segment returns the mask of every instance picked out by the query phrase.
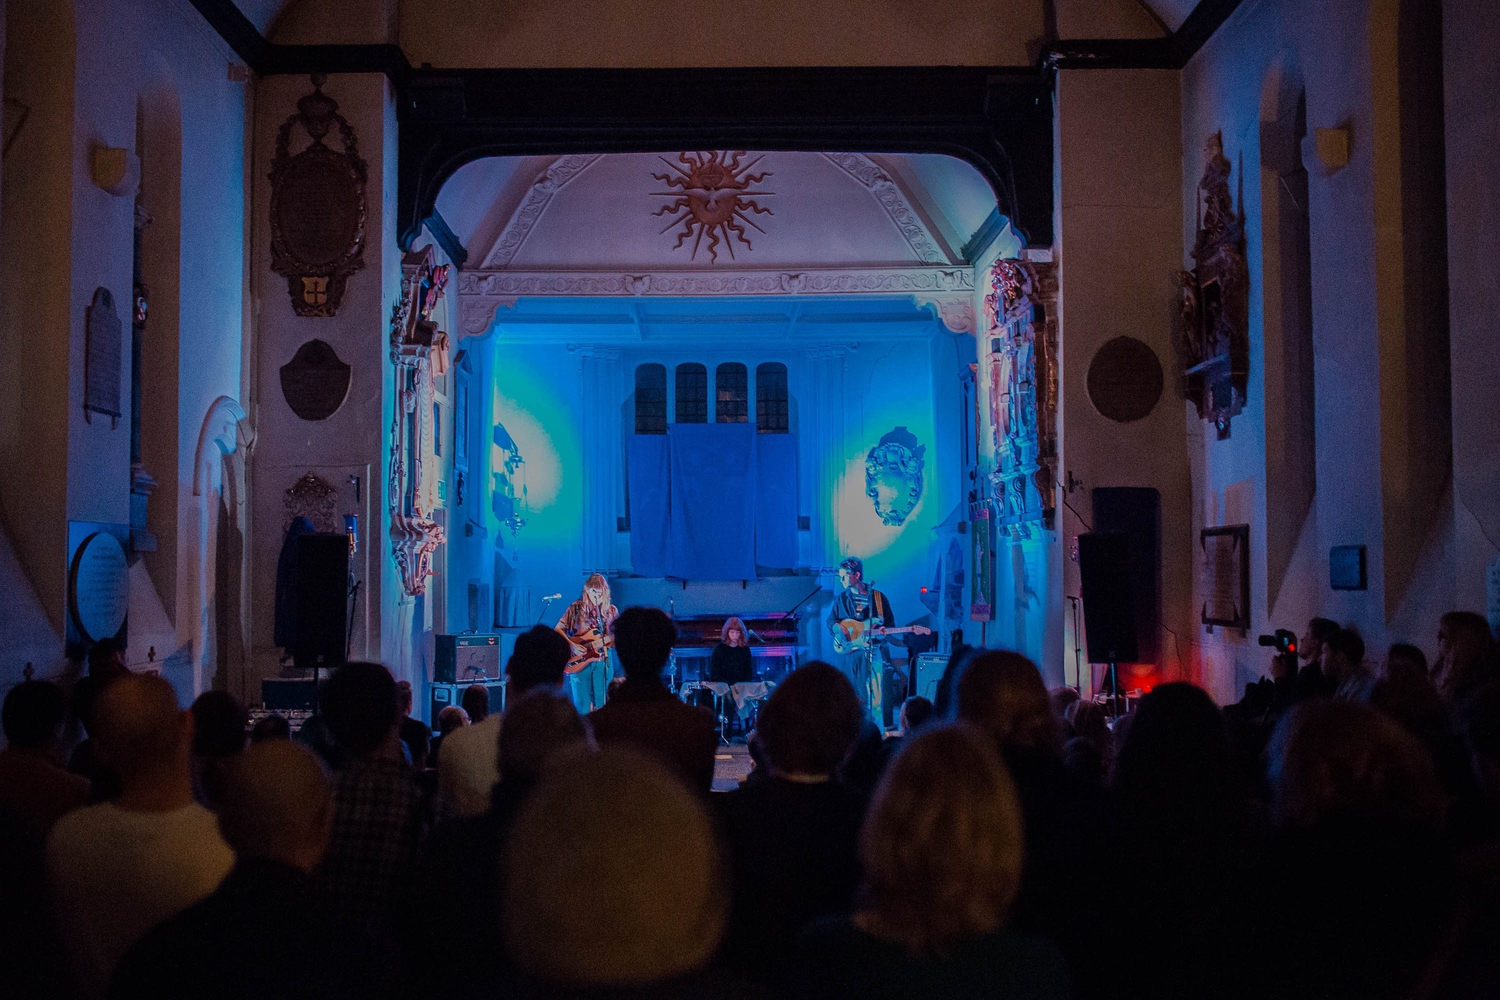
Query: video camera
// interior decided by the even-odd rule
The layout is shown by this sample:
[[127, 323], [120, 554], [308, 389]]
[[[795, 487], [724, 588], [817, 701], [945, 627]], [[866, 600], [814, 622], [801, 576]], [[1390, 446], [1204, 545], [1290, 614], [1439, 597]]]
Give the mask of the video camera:
[[1294, 654], [1298, 652], [1297, 637], [1294, 632], [1284, 629], [1279, 629], [1270, 635], [1259, 635], [1258, 644], [1264, 647], [1275, 647], [1278, 654]]

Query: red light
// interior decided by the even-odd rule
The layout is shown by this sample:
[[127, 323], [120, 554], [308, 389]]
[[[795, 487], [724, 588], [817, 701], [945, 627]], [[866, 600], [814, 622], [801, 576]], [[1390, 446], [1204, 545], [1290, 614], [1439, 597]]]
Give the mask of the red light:
[[928, 592], [928, 588], [924, 586], [920, 588], [920, 592], [924, 594]]

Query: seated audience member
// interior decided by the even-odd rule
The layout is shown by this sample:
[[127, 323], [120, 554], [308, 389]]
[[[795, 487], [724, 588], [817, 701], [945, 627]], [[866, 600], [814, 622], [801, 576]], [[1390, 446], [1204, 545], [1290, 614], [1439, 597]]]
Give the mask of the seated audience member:
[[1364, 687], [1370, 679], [1370, 674], [1364, 665], [1365, 645], [1362, 638], [1351, 629], [1342, 629], [1324, 640], [1321, 661], [1322, 670], [1328, 684], [1332, 687], [1334, 696], [1343, 700], [1361, 700]]
[[953, 643], [949, 657], [939, 681], [934, 702], [936, 717], [946, 720], [954, 718], [957, 683], [964, 670], [972, 659], [983, 651], [960, 641]]
[[413, 691], [411, 683], [403, 680], [397, 682], [399, 722], [399, 736], [406, 749], [406, 754], [414, 771], [421, 771], [427, 769], [431, 735], [431, 731], [427, 724], [412, 717], [413, 701]]
[[211, 893], [231, 868], [234, 855], [221, 837], [213, 814], [193, 801], [190, 760], [193, 733], [192, 714], [180, 710], [170, 683], [153, 675], [134, 675], [113, 681], [100, 695], [92, 713], [100, 760], [119, 776], [123, 788], [118, 800], [73, 811], [55, 822], [46, 844], [46, 865], [61, 935], [85, 998], [102, 996], [118, 960], [148, 929]]
[[[481, 815], [456, 818], [438, 826], [417, 870], [412, 890], [416, 899], [441, 899], [440, 913], [426, 915], [411, 931], [413, 961], [444, 969], [444, 976], [431, 982], [433, 996], [461, 996], [496, 977], [505, 967], [494, 949], [474, 948], [474, 941], [499, 942], [504, 939], [500, 923], [500, 864], [511, 825], [525, 798], [554, 758], [566, 750], [591, 746], [588, 728], [558, 683], [537, 686], [509, 700], [498, 748], [499, 782], [493, 786], [491, 807]], [[564, 646], [564, 663], [567, 655], [566, 640], [552, 629], [543, 629]]]
[[1470, 847], [1464, 859], [1466, 868], [1475, 874], [1492, 896], [1500, 893], [1500, 682], [1485, 685], [1472, 692], [1461, 707], [1456, 721], [1459, 734], [1480, 797], [1483, 835], [1480, 842]]
[[489, 715], [489, 693], [488, 688], [481, 684], [471, 684], [465, 690], [461, 698], [461, 705], [469, 717], [472, 725], [480, 725]]
[[68, 760], [68, 770], [88, 780], [91, 786], [90, 802], [95, 803], [111, 800], [120, 794], [120, 778], [100, 762], [94, 738], [94, 712], [99, 696], [111, 682], [129, 674], [105, 672], [83, 676], [74, 684], [71, 695], [72, 712], [85, 733], [85, 739], [74, 748]]
[[67, 700], [59, 686], [43, 681], [26, 681], [10, 689], [3, 702], [3, 728], [8, 747], [0, 753], [0, 985], [13, 996], [49, 1000], [67, 995], [66, 965], [53, 927], [44, 877], [43, 845], [48, 831], [61, 816], [87, 804], [91, 790], [90, 781], [63, 768], [58, 743]]
[[882, 771], [916, 731], [926, 725], [934, 716], [934, 706], [930, 700], [921, 696], [910, 696], [903, 702], [898, 716], [899, 734], [895, 736], [885, 739], [883, 747]]
[[449, 705], [440, 710], [436, 721], [439, 734], [430, 741], [428, 760], [429, 767], [441, 770], [440, 763], [440, 750], [447, 737], [456, 731], [471, 725], [470, 719], [461, 706]]
[[419, 853], [431, 820], [429, 805], [416, 785], [400, 750], [396, 683], [387, 668], [377, 663], [355, 662], [340, 667], [323, 687], [322, 706], [329, 731], [343, 754], [343, 763], [333, 776], [333, 825], [329, 847], [316, 874], [322, 887], [349, 918], [360, 923], [367, 932], [382, 938], [391, 932], [403, 882]]
[[[457, 730], [446, 740], [439, 775], [440, 796], [462, 816], [478, 816], [490, 808], [492, 789], [498, 779], [497, 752], [504, 716], [495, 713], [476, 724]], [[507, 700], [513, 700], [533, 690], [547, 688], [560, 690], [571, 651], [568, 641], [554, 629], [539, 625], [518, 637], [506, 666]]]
[[1483, 810], [1467, 757], [1441, 697], [1428, 676], [1426, 660], [1420, 649], [1403, 643], [1392, 645], [1380, 670], [1364, 687], [1358, 700], [1378, 710], [1398, 723], [1425, 746], [1437, 767], [1442, 786], [1455, 800], [1449, 814], [1449, 830], [1461, 840], [1468, 841], [1483, 836]]
[[1298, 706], [1282, 719], [1268, 749], [1268, 772], [1276, 831], [1266, 869], [1269, 910], [1259, 921], [1260, 937], [1254, 944], [1267, 964], [1268, 979], [1258, 995], [1330, 998], [1378, 998], [1446, 994], [1430, 992], [1452, 956], [1467, 951], [1454, 871], [1441, 834], [1444, 801], [1432, 761], [1423, 746], [1396, 723], [1362, 704], [1325, 700]]
[[1067, 686], [1062, 686], [1049, 689], [1049, 697], [1054, 714], [1063, 725], [1065, 735], [1069, 738], [1075, 734], [1070, 732], [1071, 724], [1068, 720], [1068, 711], [1074, 705], [1080, 702], [1081, 696], [1074, 688]]
[[778, 978], [790, 960], [797, 934], [812, 920], [848, 910], [858, 879], [856, 840], [862, 813], [861, 800], [834, 778], [864, 722], [855, 688], [841, 672], [826, 663], [811, 662], [790, 673], [767, 699], [756, 731], [769, 763], [770, 780], [746, 783], [716, 800], [723, 813], [732, 866], [733, 906], [725, 957], [745, 975], [764, 980]]
[[994, 748], [984, 735], [960, 723], [915, 734], [882, 780], [859, 836], [859, 856], [864, 872], [860, 902], [853, 914], [816, 922], [802, 937], [791, 993], [807, 1000], [928, 997], [1061, 998], [1071, 995], [1065, 959], [1052, 943], [1011, 933], [1004, 928], [1021, 880], [1024, 836], [1017, 793]]
[[1237, 995], [1235, 969], [1254, 958], [1242, 948], [1254, 925], [1244, 904], [1258, 875], [1260, 839], [1251, 804], [1240, 796], [1223, 714], [1203, 690], [1185, 682], [1159, 685], [1142, 699], [1121, 749], [1112, 782], [1121, 846], [1130, 862], [1121, 867], [1117, 911], [1123, 926], [1131, 926], [1131, 960], [1119, 965], [1119, 995], [1147, 997], [1193, 997]]
[[1473, 612], [1455, 611], [1442, 615], [1438, 636], [1438, 656], [1432, 670], [1432, 681], [1447, 704], [1456, 705], [1471, 690], [1492, 680], [1500, 679], [1500, 663], [1494, 638], [1484, 617]]
[[716, 953], [725, 928], [727, 908], [721, 848], [707, 806], [654, 756], [619, 747], [561, 762], [535, 788], [517, 816], [506, 847], [502, 916], [505, 950], [519, 972], [520, 982], [494, 996], [619, 996], [663, 998], [742, 997], [744, 993], [706, 969]]
[[210, 996], [229, 1000], [359, 1000], [390, 995], [392, 964], [347, 925], [318, 892], [311, 875], [327, 848], [332, 814], [329, 783], [321, 762], [313, 753], [288, 741], [269, 741], [250, 748], [226, 765], [219, 827], [238, 858], [233, 869], [213, 894], [154, 928], [127, 953], [116, 970], [109, 995], [120, 1000], [196, 1000]]
[[258, 719], [252, 727], [249, 739], [252, 744], [273, 740], [282, 739], [290, 740], [291, 732], [289, 721], [283, 716], [278, 714], [271, 714]]
[[12, 688], [5, 697], [3, 707], [3, 728], [8, 747], [0, 754], [0, 809], [21, 821], [35, 838], [43, 839], [59, 817], [88, 803], [91, 789], [90, 781], [61, 767], [59, 741], [66, 708], [66, 697], [57, 685], [42, 681], [26, 681]]
[[985, 732], [994, 742], [1014, 780], [1021, 800], [1026, 839], [1026, 866], [1014, 912], [1015, 926], [1020, 932], [1050, 936], [1062, 946], [1081, 992], [1094, 992], [1110, 973], [1095, 930], [1077, 915], [1098, 911], [1105, 906], [1104, 884], [1092, 873], [1114, 865], [1114, 840], [1104, 795], [1073, 777], [1062, 764], [1059, 728], [1037, 666], [1019, 653], [989, 650], [973, 659], [963, 671], [956, 688], [957, 716]]
[[712, 714], [704, 709], [683, 704], [667, 688], [661, 677], [678, 634], [670, 618], [657, 608], [632, 607], [621, 613], [614, 625], [615, 647], [627, 678], [616, 694], [603, 706], [587, 716], [601, 747], [628, 742], [662, 757], [692, 787], [707, 793], [711, 788], [718, 734]]
[[1322, 663], [1323, 645], [1329, 637], [1340, 631], [1340, 626], [1333, 620], [1321, 617], [1313, 617], [1309, 622], [1298, 642], [1298, 656], [1304, 662], [1293, 679], [1293, 701], [1302, 701], [1312, 698], [1331, 696], [1334, 688], [1326, 676]]
[[99, 641], [89, 648], [86, 658], [89, 676], [99, 676], [107, 680], [125, 676], [131, 674], [125, 645], [117, 639], [107, 638]]
[[227, 762], [243, 750], [246, 742], [247, 712], [232, 695], [223, 691], [209, 691], [199, 696], [190, 707], [194, 722], [192, 762], [195, 800], [216, 811], [222, 795], [223, 770]]

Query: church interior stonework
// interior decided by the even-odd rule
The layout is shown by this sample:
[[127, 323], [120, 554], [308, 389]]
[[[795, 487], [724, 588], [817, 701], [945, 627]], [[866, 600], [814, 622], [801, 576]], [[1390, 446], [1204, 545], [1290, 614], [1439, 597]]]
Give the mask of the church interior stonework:
[[[376, 752], [349, 731], [389, 680], [402, 701], [399, 753], [434, 820], [411, 869], [468, 907], [454, 871], [507, 872], [506, 918], [561, 929], [545, 942], [507, 935], [502, 949], [530, 995], [664, 981], [662, 996], [718, 995], [743, 979], [796, 995], [1223, 996], [1224, 940], [1257, 941], [1248, 903], [1216, 932], [1193, 930], [1204, 968], [1153, 957], [1163, 939], [1090, 952], [1078, 933], [1088, 895], [1048, 870], [1118, 863], [1158, 938], [1224, 902], [1170, 894], [1234, 870], [1163, 868], [1185, 808], [1159, 775], [1212, 756], [1162, 713], [1199, 713], [1224, 740], [1225, 777], [1280, 830], [1295, 828], [1294, 759], [1366, 724], [1411, 723], [1444, 816], [1444, 859], [1487, 848], [1473, 884], [1500, 885], [1500, 658], [1500, 59], [1500, 9], [1490, 0], [834, 0], [657, 3], [611, 0], [2, 0], [3, 133], [0, 144], [0, 693], [18, 714], [64, 696], [50, 740], [96, 802], [156, 802], [127, 761], [177, 706], [190, 712], [194, 800], [213, 809], [239, 862], [205, 907], [247, 875], [248, 803], [331, 780], [329, 857], [303, 866], [341, 907], [366, 889], [346, 842], [344, 769]], [[582, 877], [565, 850], [533, 865], [472, 861], [438, 819], [450, 810], [505, 819], [510, 856], [557, 825], [579, 832], [636, 808], [682, 831], [672, 896], [705, 908], [690, 929], [639, 920], [640, 950], [566, 952], [580, 909], [547, 910], [548, 886]], [[888, 914], [920, 911], [878, 847], [882, 821], [909, 834], [953, 805], [900, 797], [979, 794], [980, 775], [1021, 811], [1026, 854], [973, 933], [1012, 936], [975, 959], [951, 913], [907, 926]], [[1239, 986], [1253, 995], [1484, 996], [1493, 967], [1464, 949], [1493, 911], [1476, 902], [1431, 917], [1449, 935], [1405, 965], [1324, 974], [1298, 959]], [[849, 900], [773, 928], [787, 901], [742, 901], [837, 869], [787, 840], [761, 875], [735, 851], [769, 822], [833, 830], [847, 815], [755, 792], [756, 783], [830, 778], [861, 804], [848, 823]], [[43, 996], [174, 996], [188, 974], [160, 979], [171, 905], [113, 944], [91, 940], [67, 977], [16, 971]], [[700, 721], [713, 749], [711, 824], [670, 773], [606, 752], [616, 739], [683, 753]], [[332, 780], [268, 751], [241, 773], [200, 746], [214, 716], [218, 704], [244, 742], [281, 726], [331, 767]], [[1085, 856], [1104, 819], [1037, 789], [1028, 756], [1045, 750], [1093, 783], [1119, 832], [1108, 853]], [[529, 719], [604, 750], [552, 778], [505, 739]], [[1037, 692], [1049, 697], [1045, 740], [980, 718], [987, 663], [1008, 720]], [[87, 885], [51, 881], [64, 953], [88, 937]], [[377, 996], [408, 974], [369, 960], [331, 992], [225, 994]], [[827, 762], [784, 730], [815, 715], [825, 743], [851, 688], [850, 731]], [[727, 903], [686, 874], [725, 841]], [[558, 632], [569, 661], [562, 679], [533, 679]], [[480, 776], [450, 771], [464, 742], [483, 731]], [[1263, 849], [1311, 872], [1322, 841]], [[447, 940], [431, 943], [434, 976], [472, 961]], [[24, 799], [0, 754], [0, 822]], [[284, 956], [283, 983], [312, 990], [312, 966]], [[77, 845], [56, 816], [46, 871]], [[1327, 781], [1397, 765], [1373, 751]], [[903, 945], [842, 973], [868, 941]], [[1428, 691], [1424, 722], [1389, 705]], [[1194, 842], [1233, 848], [1206, 819]], [[837, 933], [805, 919], [850, 911]], [[523, 691], [557, 688], [552, 709]], [[1369, 864], [1400, 855], [1382, 839]]]

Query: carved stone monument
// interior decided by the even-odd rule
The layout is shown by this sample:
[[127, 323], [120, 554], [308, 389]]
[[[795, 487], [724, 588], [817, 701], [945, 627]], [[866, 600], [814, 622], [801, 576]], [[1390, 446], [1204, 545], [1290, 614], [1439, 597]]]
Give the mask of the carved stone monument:
[[[339, 104], [320, 90], [326, 77], [313, 75], [314, 91], [298, 101], [298, 111], [286, 119], [278, 133], [270, 178], [272, 186], [270, 213], [272, 270], [286, 277], [295, 314], [306, 317], [330, 317], [336, 314], [349, 276], [363, 267], [366, 214], [366, 164], [358, 154], [356, 136], [351, 126], [337, 111]], [[296, 155], [290, 153], [293, 126], [300, 125], [312, 141]], [[330, 148], [324, 141], [336, 125], [343, 151]]]
[[434, 376], [445, 374], [448, 363], [448, 337], [431, 318], [449, 277], [449, 265], [438, 266], [431, 246], [403, 256], [401, 297], [393, 312], [390, 332], [396, 403], [391, 430], [391, 457], [388, 490], [391, 543], [405, 593], [414, 596], [425, 592], [432, 554], [445, 539], [444, 530], [431, 516], [440, 505], [439, 482], [441, 471], [434, 444]]
[[1214, 422], [1220, 440], [1230, 437], [1230, 419], [1242, 411], [1246, 399], [1249, 372], [1248, 283], [1243, 215], [1235, 212], [1229, 181], [1232, 164], [1223, 153], [1221, 133], [1214, 134], [1204, 146], [1208, 161], [1199, 185], [1197, 236], [1192, 254], [1196, 267], [1180, 273], [1182, 323], [1178, 345], [1184, 370], [1187, 397], [1194, 402], [1200, 418]]

